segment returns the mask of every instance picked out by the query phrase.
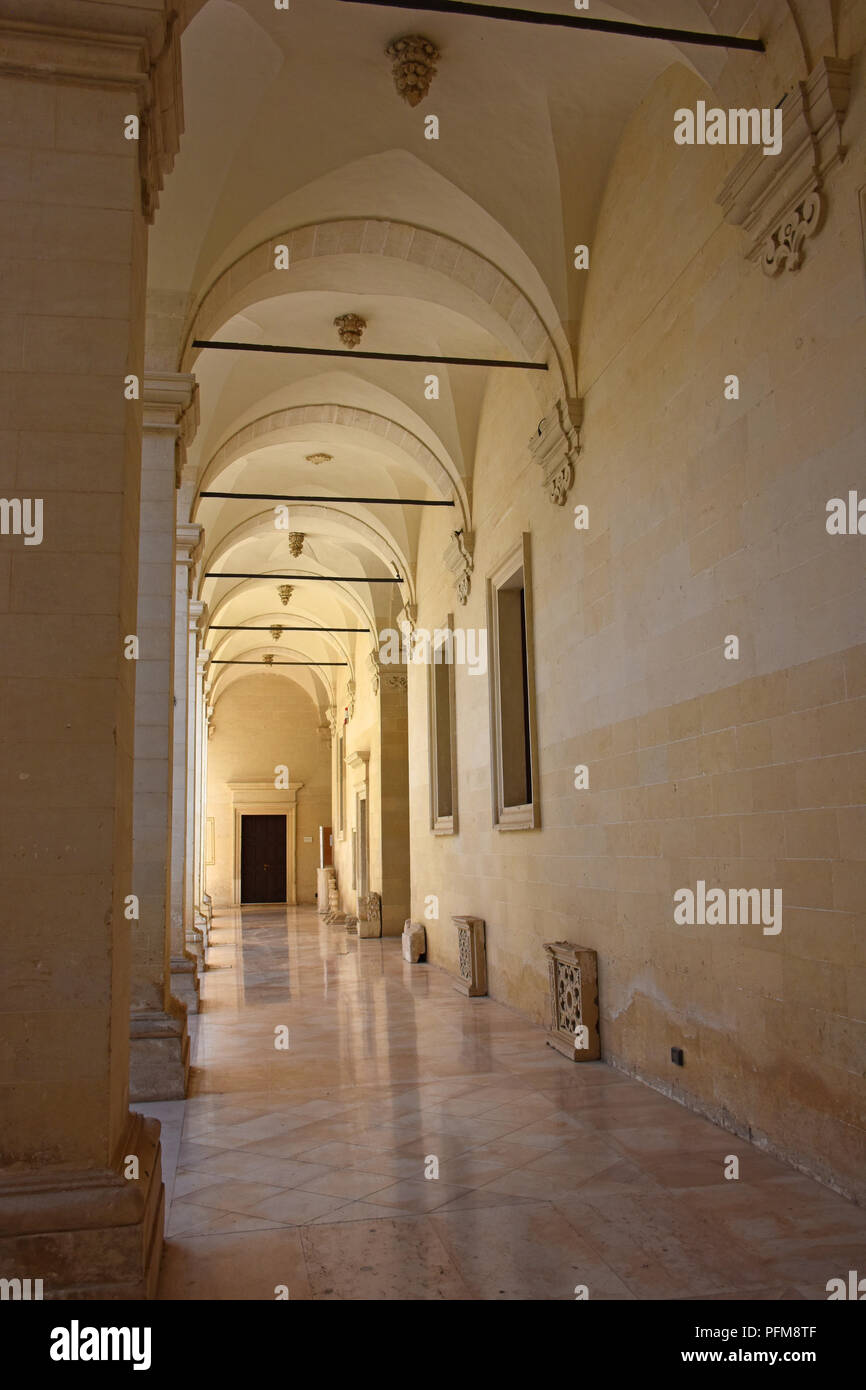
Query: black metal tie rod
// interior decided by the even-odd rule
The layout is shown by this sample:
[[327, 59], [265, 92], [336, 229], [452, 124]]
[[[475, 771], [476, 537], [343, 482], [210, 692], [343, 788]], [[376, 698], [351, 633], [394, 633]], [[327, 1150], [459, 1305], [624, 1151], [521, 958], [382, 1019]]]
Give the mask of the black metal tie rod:
[[465, 357], [375, 352], [352, 349], [333, 349], [278, 345], [257, 344], [195, 339], [192, 344], [194, 348], [286, 354], [353, 358], [358, 359], [474, 366], [549, 371], [548, 364], [525, 361], [514, 361]]
[[211, 491], [204, 491], [199, 494], [200, 498], [251, 500], [261, 500], [281, 502], [308, 503], [322, 502], [333, 503], [357, 503], [406, 506], [455, 507], [454, 501], [369, 497], [335, 497], [324, 495], [289, 495]]
[[405, 581], [400, 577], [335, 576], [312, 574], [289, 574], [214, 572], [206, 572], [204, 578], [257, 579], [332, 582], [383, 583], [401, 583]]
[[370, 628], [331, 627], [287, 626], [280, 623], [273, 623], [268, 625], [261, 626], [249, 625], [245, 626], [231, 625], [218, 625], [212, 624], [208, 626], [208, 631], [271, 632], [273, 628], [279, 626], [282, 632], [301, 632], [313, 634], [342, 633], [370, 633]]
[[274, 666], [338, 666], [343, 667], [347, 666], [348, 662], [316, 661], [287, 661], [264, 663], [260, 661], [238, 660], [218, 660], [212, 660], [210, 664], [249, 664], [259, 666], [263, 665], [267, 667]]
[[342, 0], [342, 3], [356, 3], [396, 9], [407, 9], [535, 24], [588, 30], [605, 33], [716, 47], [764, 52], [766, 47], [761, 39], [669, 28], [583, 16], [556, 14], [484, 4], [464, 3], [460, 0]]

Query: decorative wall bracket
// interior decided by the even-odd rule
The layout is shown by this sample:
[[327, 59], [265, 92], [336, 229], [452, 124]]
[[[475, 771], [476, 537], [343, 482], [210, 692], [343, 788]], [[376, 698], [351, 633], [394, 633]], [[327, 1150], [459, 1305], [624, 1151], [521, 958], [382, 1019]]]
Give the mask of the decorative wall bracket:
[[842, 127], [849, 100], [850, 66], [848, 61], [824, 56], [805, 82], [798, 82], [782, 106], [782, 152], [777, 156], [765, 156], [760, 146], [751, 147], [733, 169], [717, 198], [729, 223], [742, 227], [747, 236], [746, 258], [759, 263], [767, 276], [775, 276], [783, 270], [796, 271], [802, 265], [805, 242], [820, 230], [826, 205], [825, 181], [829, 172], [844, 158], [846, 150], [842, 140]]
[[457, 530], [452, 533], [452, 538], [444, 554], [444, 562], [454, 577], [459, 604], [463, 605], [467, 603], [471, 588], [471, 575], [474, 568], [473, 550], [474, 544], [472, 533]]
[[579, 431], [582, 420], [582, 401], [568, 397], [556, 401], [554, 408], [539, 424], [536, 434], [529, 442], [530, 453], [543, 472], [542, 483], [552, 503], [563, 506], [575, 481], [575, 461], [580, 449]]
[[484, 920], [473, 916], [453, 916], [452, 920], [458, 932], [458, 962], [459, 978], [455, 985], [457, 990], [471, 997], [487, 995], [487, 985], [485, 924]]
[[353, 717], [354, 713], [356, 694], [356, 685], [355, 681], [350, 679], [347, 683], [346, 702], [346, 722], [350, 721]]
[[597, 968], [597, 952], [561, 940], [543, 945], [548, 957], [550, 992], [549, 998], [551, 1023], [546, 1042], [572, 1061], [597, 1060], [600, 1056]]

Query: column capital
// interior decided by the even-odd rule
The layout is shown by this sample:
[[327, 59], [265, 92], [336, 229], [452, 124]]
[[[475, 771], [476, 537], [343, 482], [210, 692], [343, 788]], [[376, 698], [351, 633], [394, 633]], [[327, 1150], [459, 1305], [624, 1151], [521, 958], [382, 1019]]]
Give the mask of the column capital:
[[200, 419], [198, 384], [193, 374], [166, 372], [152, 372], [144, 374], [142, 396], [143, 406], [142, 423], [144, 435], [161, 436], [174, 441], [175, 451], [174, 457], [175, 485], [179, 489], [186, 462], [186, 451], [195, 438]]
[[176, 527], [176, 563], [191, 568], [197, 559], [197, 552], [203, 538], [203, 527], [197, 523], [179, 523]]
[[138, 146], [142, 212], [152, 222], [165, 176], [171, 171], [183, 128], [179, 15], [165, 1], [157, 8], [143, 0], [126, 0], [122, 3], [105, 0], [97, 6], [84, 8], [75, 0], [6, 0], [0, 19], [0, 73], [53, 82], [82, 83], [103, 88], [128, 90], [141, 124]]

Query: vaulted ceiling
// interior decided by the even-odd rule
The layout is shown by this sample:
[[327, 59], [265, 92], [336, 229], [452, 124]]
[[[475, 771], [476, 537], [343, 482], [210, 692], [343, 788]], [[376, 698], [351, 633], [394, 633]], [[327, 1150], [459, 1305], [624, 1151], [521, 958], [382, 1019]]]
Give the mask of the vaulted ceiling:
[[[293, 0], [285, 11], [266, 0], [188, 0], [182, 46], [185, 134], [149, 238], [149, 364], [197, 374], [202, 422], [188, 456], [189, 518], [206, 527], [197, 587], [209, 613], [208, 649], [222, 660], [258, 660], [267, 649], [286, 660], [349, 661], [352, 676], [413, 592], [423, 507], [330, 501], [341, 496], [454, 501], [452, 529], [472, 530], [472, 477], [476, 440], [494, 368], [198, 349], [196, 339], [340, 348], [334, 317], [355, 312], [368, 324], [359, 350], [547, 362], [549, 372], [512, 371], [513, 387], [536, 405], [580, 393], [575, 352], [585, 277], [572, 269], [574, 244], [591, 242], [609, 168], [625, 124], [656, 77], [677, 60], [713, 79], [725, 63], [725, 52], [652, 41], [325, 0]], [[423, 33], [441, 50], [429, 95], [414, 108], [397, 94], [386, 45], [405, 33]], [[593, 15], [706, 30], [710, 24], [699, 0], [632, 1], [620, 9], [593, 0]], [[306, 536], [301, 556], [291, 557], [286, 529], [276, 529], [273, 502], [203, 499], [200, 491], [300, 494], [317, 500], [289, 505], [289, 528]], [[334, 667], [287, 668], [324, 706], [332, 702]], [[282, 607], [274, 574], [300, 572], [329, 578], [298, 581], [288, 607]], [[218, 626], [264, 627], [276, 622], [310, 627], [272, 642], [268, 632], [225, 632]], [[743, 22], [749, 7], [732, 0], [724, 23]], [[289, 246], [289, 269], [275, 269], [274, 245]], [[439, 140], [425, 139], [425, 115], [439, 117]], [[212, 571], [264, 575], [258, 579], [206, 579]], [[369, 634], [323, 633], [325, 627], [369, 627]], [[425, 395], [425, 377], [439, 376], [439, 399]], [[523, 0], [524, 8], [555, 9], [554, 0]], [[223, 684], [248, 668], [220, 667]], [[374, 582], [400, 573], [402, 585]]]

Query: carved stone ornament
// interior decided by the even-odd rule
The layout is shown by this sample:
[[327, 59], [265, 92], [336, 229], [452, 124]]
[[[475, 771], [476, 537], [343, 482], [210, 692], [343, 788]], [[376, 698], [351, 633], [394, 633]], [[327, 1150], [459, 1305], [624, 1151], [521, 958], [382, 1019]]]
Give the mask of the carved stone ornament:
[[262, 656], [263, 663], [269, 666], [273, 665], [275, 659], [273, 653], [267, 653]]
[[353, 718], [355, 705], [356, 693], [356, 684], [354, 680], [349, 680], [347, 684], [347, 697], [346, 716], [347, 722]]
[[367, 659], [371, 682], [372, 693], [378, 696], [380, 684], [380, 659], [377, 651], [373, 650], [369, 654]]
[[539, 424], [536, 434], [529, 442], [530, 453], [543, 472], [542, 484], [554, 505], [564, 506], [575, 479], [575, 461], [580, 449], [579, 431], [582, 418], [582, 403], [574, 398], [558, 399], [553, 409]]
[[313, 453], [305, 457], [305, 461], [317, 466], [326, 463], [333, 461], [333, 456], [326, 453], [318, 452], [320, 453]]
[[294, 591], [294, 586], [285, 584], [278, 587], [277, 592], [283, 606], [287, 606], [291, 598]]
[[457, 990], [471, 997], [487, 995], [485, 923], [483, 919], [470, 916], [455, 916], [451, 918], [458, 932], [458, 966], [459, 978], [455, 985]]
[[413, 107], [417, 106], [427, 95], [437, 70], [435, 65], [441, 55], [435, 44], [422, 35], [407, 35], [392, 41], [385, 50], [388, 57], [392, 59], [392, 71], [397, 92]]
[[404, 692], [408, 691], [408, 679], [406, 675], [402, 674], [389, 674], [386, 678], [387, 687], [392, 690]]
[[288, 541], [290, 553], [294, 559], [301, 555], [306, 537], [304, 533], [290, 532], [288, 536]]
[[459, 530], [452, 533], [452, 538], [444, 554], [444, 562], [454, 577], [458, 600], [461, 605], [466, 605], [471, 589], [471, 575], [474, 567], [472, 534]]
[[760, 263], [765, 274], [773, 278], [783, 270], [794, 272], [803, 264], [805, 244], [822, 228], [827, 200], [825, 186], [828, 173], [844, 159], [846, 151], [841, 135], [849, 97], [850, 65], [847, 60], [823, 57], [805, 82], [798, 82], [782, 104], [782, 149], [777, 156], [765, 156], [760, 146], [750, 147], [730, 173], [717, 199], [729, 223], [743, 228], [747, 235], [746, 258]]
[[359, 917], [359, 937], [364, 938], [377, 938], [382, 936], [382, 903], [380, 893], [372, 892], [365, 897], [363, 904], [363, 912]]
[[269, 630], [273, 641], [276, 642], [280, 640], [284, 630], [282, 626], [277, 624], [271, 626]]
[[561, 940], [543, 945], [548, 958], [550, 992], [549, 999], [551, 1024], [546, 1042], [572, 1061], [597, 1060], [600, 1056], [597, 968], [597, 952]]
[[332, 705], [327, 708], [326, 714], [327, 722], [332, 739], [336, 736], [337, 724], [337, 707]]
[[798, 270], [802, 263], [804, 242], [816, 234], [823, 220], [824, 204], [821, 193], [815, 187], [768, 238], [761, 251], [761, 265], [765, 274], [772, 277], [784, 269], [790, 272]]
[[346, 313], [335, 318], [334, 323], [338, 330], [339, 337], [346, 348], [355, 349], [360, 343], [367, 324], [365, 318], [353, 313]]

